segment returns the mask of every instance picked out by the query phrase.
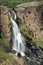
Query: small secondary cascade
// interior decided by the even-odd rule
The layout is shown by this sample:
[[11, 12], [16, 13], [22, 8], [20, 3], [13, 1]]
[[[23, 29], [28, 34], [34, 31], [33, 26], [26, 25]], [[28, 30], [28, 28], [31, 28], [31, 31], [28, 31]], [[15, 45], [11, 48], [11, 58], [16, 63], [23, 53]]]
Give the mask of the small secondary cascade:
[[[13, 32], [12, 33], [13, 33], [12, 41], [13, 41], [13, 46], [12, 46], [12, 50], [15, 50], [16, 51], [16, 54], [20, 53], [23, 57], [25, 54], [24, 52], [25, 52], [25, 40], [24, 40], [24, 37], [21, 35], [21, 33], [20, 33], [20, 29], [19, 29], [17, 24], [15, 20], [16, 20], [16, 15], [14, 11], [11, 12], [13, 13], [14, 17], [9, 19], [11, 19], [12, 27], [13, 28]], [[14, 19], [13, 19], [14, 18]]]

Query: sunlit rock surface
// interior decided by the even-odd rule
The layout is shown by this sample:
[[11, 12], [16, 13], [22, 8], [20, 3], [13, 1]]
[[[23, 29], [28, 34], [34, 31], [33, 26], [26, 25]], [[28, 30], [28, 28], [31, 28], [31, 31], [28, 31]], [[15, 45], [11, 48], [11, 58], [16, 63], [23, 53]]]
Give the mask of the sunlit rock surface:
[[8, 15], [8, 8], [3, 6], [0, 6], [0, 24], [2, 29], [2, 33], [3, 37], [9, 38], [10, 36], [10, 28], [9, 23], [10, 25], [9, 21], [10, 23]]
[[[36, 3], [32, 2], [34, 3], [29, 3], [18, 5], [16, 9], [15, 9], [17, 13], [17, 18], [19, 19], [19, 23], [21, 23], [27, 27], [26, 33], [28, 29], [29, 30], [33, 33], [33, 39], [39, 40], [43, 40], [43, 3], [39, 2], [41, 3], [37, 2]], [[25, 27], [24, 26], [24, 28], [25, 28]], [[22, 29], [21, 28], [21, 30], [22, 30]], [[25, 33], [25, 30], [24, 31]]]
[[[0, 6], [0, 40], [1, 38], [0, 43], [1, 45], [2, 43], [5, 47], [5, 45], [9, 47], [11, 37], [10, 26], [10, 22], [8, 14], [9, 9], [8, 8], [4, 6]], [[3, 43], [4, 43], [5, 44], [3, 44]]]

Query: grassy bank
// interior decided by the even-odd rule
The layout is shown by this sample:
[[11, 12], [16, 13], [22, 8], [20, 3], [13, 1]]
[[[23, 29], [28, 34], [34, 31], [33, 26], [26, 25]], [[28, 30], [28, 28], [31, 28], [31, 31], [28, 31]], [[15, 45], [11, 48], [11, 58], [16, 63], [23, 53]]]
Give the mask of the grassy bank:
[[8, 53], [0, 49], [0, 63], [7, 59], [8, 58], [9, 59], [13, 57]]

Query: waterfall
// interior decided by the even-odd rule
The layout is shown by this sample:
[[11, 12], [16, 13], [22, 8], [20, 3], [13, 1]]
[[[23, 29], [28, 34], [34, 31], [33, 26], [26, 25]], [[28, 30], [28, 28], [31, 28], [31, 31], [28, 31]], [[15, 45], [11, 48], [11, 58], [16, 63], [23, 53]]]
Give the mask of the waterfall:
[[14, 16], [13, 18], [10, 17], [12, 25], [13, 30], [12, 34], [13, 32], [13, 36], [12, 39], [13, 43], [12, 50], [15, 50], [17, 55], [19, 52], [23, 57], [25, 55], [24, 51], [25, 53], [25, 40], [21, 33], [20, 34], [20, 30], [15, 20], [16, 19], [16, 15], [14, 11], [12, 11], [12, 12]]

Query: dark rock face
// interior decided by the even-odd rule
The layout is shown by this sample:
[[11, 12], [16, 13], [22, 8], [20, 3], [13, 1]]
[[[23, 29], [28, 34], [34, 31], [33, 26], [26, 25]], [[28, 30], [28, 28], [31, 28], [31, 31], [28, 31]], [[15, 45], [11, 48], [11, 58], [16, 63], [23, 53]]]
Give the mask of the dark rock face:
[[24, 57], [24, 64], [27, 65], [43, 65], [43, 52], [40, 48], [40, 47], [35, 44], [32, 44], [32, 46], [30, 42], [30, 45], [28, 42], [29, 46], [26, 47], [26, 53], [25, 51], [26, 57]]
[[26, 44], [26, 53], [25, 51], [26, 56], [22, 59], [24, 59], [24, 65], [43, 65], [43, 49], [36, 44], [34, 43], [33, 45], [32, 40], [33, 39], [27, 38], [25, 38]]
[[42, 51], [43, 51], [43, 48], [39, 46]]

